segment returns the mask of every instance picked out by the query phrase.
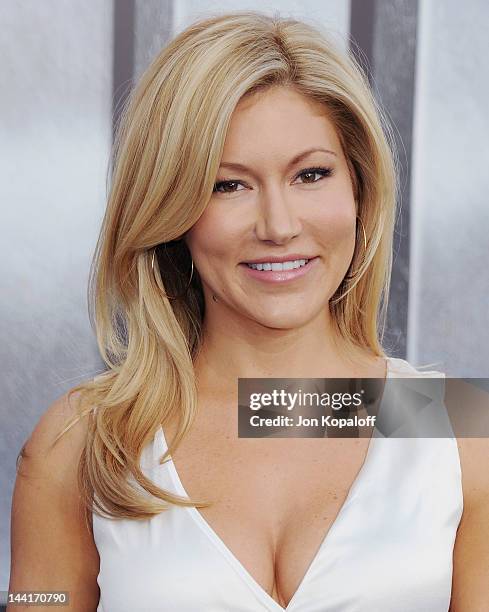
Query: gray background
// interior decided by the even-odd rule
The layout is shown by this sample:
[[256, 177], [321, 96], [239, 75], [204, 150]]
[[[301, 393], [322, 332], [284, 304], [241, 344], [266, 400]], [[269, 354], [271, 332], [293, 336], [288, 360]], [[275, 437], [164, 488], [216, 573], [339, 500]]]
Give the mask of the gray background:
[[174, 0], [70, 0], [7, 0], [0, 4], [0, 197], [2, 226], [0, 346], [0, 369], [2, 436], [0, 443], [0, 590], [8, 587], [10, 557], [10, 508], [17, 453], [42, 412], [57, 397], [78, 382], [104, 370], [88, 320], [86, 294], [89, 266], [104, 208], [113, 123], [124, 94], [166, 40], [195, 18], [212, 11], [249, 8], [312, 19], [332, 29], [345, 47], [357, 40], [374, 92], [394, 123], [401, 167], [402, 205], [396, 229], [394, 265], [388, 327], [384, 342], [388, 354], [406, 358], [415, 365], [430, 363], [454, 377], [489, 377], [489, 274], [487, 267], [489, 244], [489, 162], [487, 101], [489, 94], [487, 24], [489, 20], [489, 5], [483, 0], [468, 0], [461, 5], [454, 0], [324, 0], [261, 2]]

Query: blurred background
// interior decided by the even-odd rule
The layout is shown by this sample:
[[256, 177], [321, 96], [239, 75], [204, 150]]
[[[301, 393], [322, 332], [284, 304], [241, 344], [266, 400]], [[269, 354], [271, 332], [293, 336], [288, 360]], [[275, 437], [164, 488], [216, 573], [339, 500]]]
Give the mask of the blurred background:
[[220, 1], [172, 0], [3, 0], [0, 5], [0, 170], [1, 241], [0, 278], [1, 437], [0, 442], [0, 591], [8, 588], [10, 557], [10, 509], [17, 453], [43, 411], [66, 390], [104, 369], [88, 319], [86, 295], [89, 268], [104, 210], [114, 123], [125, 95], [163, 45], [190, 22], [211, 12], [245, 9], [305, 18], [329, 29], [341, 46], [353, 48], [369, 75], [373, 91], [394, 125], [401, 171], [401, 207], [397, 221], [388, 328], [383, 339], [387, 354], [408, 359], [413, 365], [432, 364], [452, 377], [489, 377], [489, 112], [489, 75], [487, 25], [489, 21], [489, 4], [484, 0], [385, 0]]

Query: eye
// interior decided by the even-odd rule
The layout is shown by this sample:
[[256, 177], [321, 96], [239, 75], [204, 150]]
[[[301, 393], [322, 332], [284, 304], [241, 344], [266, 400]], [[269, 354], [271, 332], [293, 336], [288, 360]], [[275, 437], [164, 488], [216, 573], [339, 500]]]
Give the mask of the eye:
[[[305, 169], [298, 174], [295, 178], [304, 177], [312, 177], [313, 179], [304, 181], [303, 184], [316, 183], [328, 176], [332, 175], [333, 171], [332, 168], [324, 167], [314, 167]], [[240, 181], [234, 180], [232, 181], [220, 181], [216, 182], [213, 188], [213, 193], [234, 193], [241, 190], [234, 188], [244, 184]], [[314, 181], [314, 175], [318, 175], [322, 177]]]
[[[233, 186], [243, 184], [238, 181], [219, 181], [221, 182], [216, 182], [213, 188], [213, 192], [216, 193], [233, 193], [237, 191], [236, 189], [233, 189]], [[223, 192], [220, 188], [224, 188]]]
[[[312, 177], [313, 180], [307, 180], [302, 184], [316, 183], [328, 176], [332, 175], [332, 168], [322, 167], [311, 167], [313, 168], [308, 168], [304, 170], [297, 175], [297, 178], [302, 177]], [[314, 180], [314, 175], [319, 175], [321, 178]]]

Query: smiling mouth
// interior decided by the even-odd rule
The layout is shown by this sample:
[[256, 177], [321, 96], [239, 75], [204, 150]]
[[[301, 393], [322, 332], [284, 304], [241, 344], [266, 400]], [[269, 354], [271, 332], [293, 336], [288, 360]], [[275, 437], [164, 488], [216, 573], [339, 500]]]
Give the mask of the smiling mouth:
[[254, 263], [242, 262], [241, 265], [245, 265], [249, 268], [254, 270], [263, 271], [285, 271], [296, 270], [301, 268], [305, 266], [311, 261], [317, 258], [313, 258], [305, 259], [299, 259], [281, 262], [266, 262]]
[[280, 284], [292, 282], [308, 275], [309, 271], [316, 267], [319, 260], [319, 256], [309, 259], [296, 260], [289, 262], [262, 262], [255, 264], [244, 262], [238, 264], [250, 278], [267, 283]]

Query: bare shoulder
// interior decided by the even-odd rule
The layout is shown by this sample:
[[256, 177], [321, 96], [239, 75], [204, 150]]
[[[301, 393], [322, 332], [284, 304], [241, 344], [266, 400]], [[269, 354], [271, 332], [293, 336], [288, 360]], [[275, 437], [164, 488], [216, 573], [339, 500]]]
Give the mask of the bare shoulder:
[[[77, 415], [77, 408], [80, 398], [79, 392], [71, 395], [67, 392], [54, 401], [41, 415], [34, 427], [24, 446], [23, 458], [33, 462], [49, 460], [56, 463], [57, 467], [55, 476], [59, 477], [71, 473], [66, 464], [67, 462], [71, 465], [76, 456], [80, 454], [86, 439], [88, 423], [87, 416], [81, 419], [55, 442], [57, 437], [63, 430], [69, 420]], [[55, 461], [60, 459], [70, 460], [59, 464]]]
[[[99, 564], [98, 554], [86, 519], [78, 485], [78, 464], [86, 439], [89, 417], [83, 417], [57, 439], [69, 420], [77, 414], [78, 393], [66, 393], [51, 404], [41, 416], [24, 445], [22, 454], [19, 460], [12, 502], [11, 523], [11, 546], [12, 552], [9, 590], [64, 590], [70, 592], [70, 610], [96, 610], [98, 599], [98, 586], [96, 580]], [[16, 606], [15, 610], [23, 609]]]
[[70, 492], [74, 495], [78, 494], [77, 474], [78, 462], [85, 444], [87, 434], [88, 422], [88, 417], [83, 417], [57, 439], [58, 435], [64, 430], [68, 422], [77, 415], [77, 407], [79, 400], [79, 393], [75, 393], [70, 396], [68, 392], [54, 401], [41, 415], [23, 446], [17, 472], [17, 483], [24, 480], [42, 482], [45, 478], [50, 486], [62, 487], [63, 494]]
[[464, 495], [464, 507], [467, 509], [489, 496], [489, 437], [489, 394], [481, 388], [462, 379], [447, 379], [445, 385], [445, 402], [457, 440], [462, 474], [462, 480]]
[[[457, 437], [462, 478], [463, 500], [463, 514], [457, 533], [454, 551], [453, 586], [450, 612], [458, 612], [468, 610], [485, 610], [489, 599], [489, 437]], [[454, 379], [457, 389], [457, 393], [448, 394], [447, 407], [452, 416], [463, 418], [473, 410], [482, 409], [487, 399], [487, 393], [460, 379]], [[456, 430], [463, 432], [463, 424], [460, 422]], [[464, 411], [462, 406], [471, 406], [471, 411]], [[481, 431], [485, 430], [484, 423], [480, 421]], [[482, 420], [485, 412], [480, 412]]]

